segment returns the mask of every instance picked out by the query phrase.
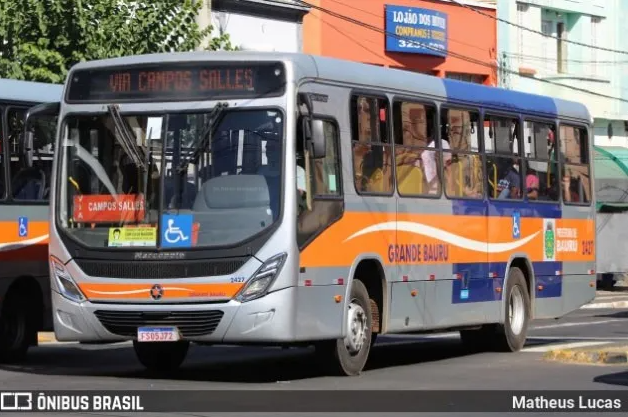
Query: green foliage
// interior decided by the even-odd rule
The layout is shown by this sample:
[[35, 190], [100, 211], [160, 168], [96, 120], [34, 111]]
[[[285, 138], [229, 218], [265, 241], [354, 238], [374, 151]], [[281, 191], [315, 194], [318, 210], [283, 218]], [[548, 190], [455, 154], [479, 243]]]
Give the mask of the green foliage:
[[82, 61], [140, 54], [194, 50], [207, 41], [206, 50], [234, 50], [227, 33], [211, 39], [212, 27], [200, 28], [195, 19], [202, 6], [200, 0], [168, 0], [150, 1], [128, 0], [0, 0], [0, 77], [58, 83], [62, 82], [73, 64]]

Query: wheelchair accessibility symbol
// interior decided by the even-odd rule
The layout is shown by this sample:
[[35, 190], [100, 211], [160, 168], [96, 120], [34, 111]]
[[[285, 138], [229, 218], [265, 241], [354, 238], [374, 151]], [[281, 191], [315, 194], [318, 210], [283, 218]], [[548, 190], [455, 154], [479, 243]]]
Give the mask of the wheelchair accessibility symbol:
[[190, 247], [192, 239], [191, 239], [193, 220], [193, 215], [162, 215], [162, 223], [161, 246], [164, 247]]
[[28, 234], [28, 218], [24, 217], [19, 217], [18, 220], [18, 231], [19, 237], [26, 237]]
[[512, 231], [512, 235], [513, 239], [519, 239], [521, 236], [521, 220], [520, 213], [518, 212], [514, 212], [513, 215]]

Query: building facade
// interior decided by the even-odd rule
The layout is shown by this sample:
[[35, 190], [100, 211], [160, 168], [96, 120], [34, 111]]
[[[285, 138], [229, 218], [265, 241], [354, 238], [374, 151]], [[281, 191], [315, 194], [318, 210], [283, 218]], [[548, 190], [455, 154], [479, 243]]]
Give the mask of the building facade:
[[[344, 0], [309, 0], [315, 7], [304, 17], [304, 52], [319, 55], [383, 66], [490, 85], [496, 85], [497, 79], [496, 64], [496, 24], [471, 10], [449, 0], [370, 0], [366, 1]], [[494, 1], [465, 0], [457, 2], [473, 6], [494, 17], [496, 13]]]
[[303, 16], [308, 12], [308, 8], [292, 0], [206, 0], [206, 5], [198, 20], [203, 28], [211, 24], [214, 30], [213, 36], [228, 33], [232, 45], [242, 50], [252, 50], [286, 52], [302, 52], [303, 38], [302, 28]]
[[605, 50], [628, 50], [622, 26], [628, 16], [628, 1], [622, 0], [497, 0], [498, 17], [504, 21], [497, 22], [498, 60], [502, 69], [498, 76], [500, 86], [513, 89], [538, 93], [581, 102], [587, 105], [594, 119], [595, 144], [603, 146], [628, 146], [628, 106], [618, 99], [606, 98], [592, 93], [628, 99], [628, 64], [628, 55]]

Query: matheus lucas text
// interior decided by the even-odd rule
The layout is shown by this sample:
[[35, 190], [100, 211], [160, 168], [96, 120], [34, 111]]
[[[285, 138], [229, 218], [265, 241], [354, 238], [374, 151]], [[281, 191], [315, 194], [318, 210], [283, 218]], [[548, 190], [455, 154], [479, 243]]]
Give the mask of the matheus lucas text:
[[622, 403], [620, 399], [600, 398], [588, 398], [583, 396], [579, 396], [572, 398], [547, 398], [544, 396], [537, 396], [531, 397], [523, 395], [519, 396], [515, 395], [512, 402], [513, 409], [520, 409], [540, 411], [567, 410], [571, 410], [575, 409], [582, 410], [618, 410], [622, 408]]

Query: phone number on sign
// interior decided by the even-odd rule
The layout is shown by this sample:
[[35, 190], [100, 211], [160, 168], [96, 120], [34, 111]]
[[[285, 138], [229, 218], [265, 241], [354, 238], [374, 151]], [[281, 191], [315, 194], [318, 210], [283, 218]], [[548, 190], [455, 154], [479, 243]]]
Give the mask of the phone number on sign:
[[426, 49], [442, 51], [445, 52], [445, 48], [442, 44], [429, 43], [415, 42], [413, 41], [399, 40], [399, 47], [403, 48]]

